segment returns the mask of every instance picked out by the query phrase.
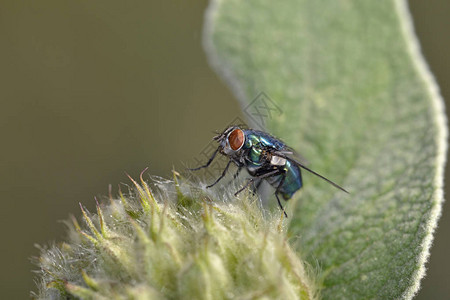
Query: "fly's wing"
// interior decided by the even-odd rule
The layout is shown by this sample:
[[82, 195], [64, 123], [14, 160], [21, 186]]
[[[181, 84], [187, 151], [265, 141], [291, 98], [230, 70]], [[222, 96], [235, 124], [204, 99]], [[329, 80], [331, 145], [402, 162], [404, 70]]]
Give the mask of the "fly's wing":
[[299, 167], [315, 175], [329, 183], [335, 187], [347, 193], [349, 193], [348, 191], [334, 182], [316, 172], [309, 168], [299, 159], [294, 155], [295, 151], [290, 152], [286, 150], [280, 150], [278, 151], [274, 151], [272, 154], [286, 159], [295, 164]]
[[282, 149], [275, 152], [274, 155], [278, 155], [275, 153], [279, 153], [284, 155], [287, 156], [282, 158], [286, 158], [297, 164], [299, 164], [299, 166], [307, 166], [310, 164], [309, 161], [300, 154], [291, 148], [287, 146], [284, 146]]
[[301, 163], [306, 166], [310, 164], [304, 157], [288, 146], [282, 141], [266, 132], [261, 131], [257, 130], [251, 130], [259, 136], [260, 136], [263, 143], [264, 148], [273, 154], [276, 152], [281, 153], [287, 156], [291, 156]]

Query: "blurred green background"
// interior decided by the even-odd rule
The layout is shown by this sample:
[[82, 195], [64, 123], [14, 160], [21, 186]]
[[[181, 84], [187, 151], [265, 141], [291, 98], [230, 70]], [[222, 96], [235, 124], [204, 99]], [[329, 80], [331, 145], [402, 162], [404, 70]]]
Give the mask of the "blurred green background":
[[[117, 183], [128, 182], [125, 172], [135, 177], [147, 166], [151, 174], [169, 177], [171, 168], [184, 169], [184, 163], [193, 160], [208, 143], [214, 130], [220, 130], [236, 117], [242, 117], [237, 103], [229, 90], [209, 67], [201, 45], [203, 14], [208, 1], [56, 1], [29, 1], [1, 0], [0, 5], [0, 129], [2, 143], [0, 147], [0, 178], [1, 208], [0, 212], [1, 262], [1, 299], [27, 299], [30, 290], [35, 290], [30, 257], [39, 254], [34, 244], [46, 244], [64, 239], [65, 226], [57, 221], [66, 219], [70, 213], [80, 216], [78, 202], [94, 209], [94, 196], [107, 195], [109, 183], [113, 185], [113, 194], [117, 194]], [[445, 0], [423, 1], [409, 1], [416, 28], [425, 55], [446, 99], [450, 99], [450, 34], [450, 2]], [[450, 251], [450, 205], [447, 201], [434, 244], [426, 278], [417, 299], [442, 299], [450, 297], [450, 261], [447, 255]]]

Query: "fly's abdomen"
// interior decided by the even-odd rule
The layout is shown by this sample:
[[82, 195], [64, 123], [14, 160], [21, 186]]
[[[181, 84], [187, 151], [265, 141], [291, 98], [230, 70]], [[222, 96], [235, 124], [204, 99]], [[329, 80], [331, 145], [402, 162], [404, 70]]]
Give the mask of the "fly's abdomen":
[[[279, 192], [283, 197], [286, 200], [290, 199], [294, 193], [302, 187], [302, 180], [300, 168], [296, 165], [293, 164], [289, 161], [287, 161], [285, 166], [286, 172], [285, 178], [279, 190]], [[275, 188], [277, 188], [283, 176], [284, 175], [279, 175], [268, 178], [267, 181]]]

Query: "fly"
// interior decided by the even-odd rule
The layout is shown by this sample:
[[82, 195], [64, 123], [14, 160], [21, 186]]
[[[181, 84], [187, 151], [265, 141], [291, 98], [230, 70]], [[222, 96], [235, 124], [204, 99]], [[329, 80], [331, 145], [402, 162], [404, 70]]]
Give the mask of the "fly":
[[205, 165], [190, 170], [195, 171], [209, 166], [218, 153], [230, 158], [220, 177], [213, 183], [206, 188], [210, 188], [219, 182], [226, 174], [231, 164], [234, 163], [238, 168], [234, 178], [238, 176], [240, 171], [245, 168], [251, 177], [244, 186], [235, 193], [236, 196], [251, 184], [256, 182], [256, 189], [264, 179], [275, 188], [275, 194], [280, 208], [287, 218], [287, 215], [279, 199], [280, 194], [284, 200], [289, 200], [297, 190], [303, 186], [301, 171], [303, 169], [319, 177], [339, 189], [347, 193], [346, 190], [337, 184], [307, 167], [294, 156], [295, 152], [282, 141], [265, 132], [251, 129], [242, 129], [238, 126], [232, 126], [213, 138], [220, 144], [214, 152]]

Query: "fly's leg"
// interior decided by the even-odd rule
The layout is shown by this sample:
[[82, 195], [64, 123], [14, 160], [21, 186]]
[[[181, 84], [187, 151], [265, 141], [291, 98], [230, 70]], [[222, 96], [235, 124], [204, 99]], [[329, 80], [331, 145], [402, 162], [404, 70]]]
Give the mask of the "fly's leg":
[[234, 196], [236, 196], [249, 186], [254, 180], [253, 178], [250, 178], [244, 186], [236, 192], [235, 192]]
[[207, 188], [210, 188], [216, 184], [225, 176], [228, 169], [232, 161], [233, 160], [229, 160], [228, 163], [223, 171], [221, 175], [215, 182], [210, 185], [207, 186]]
[[235, 180], [239, 175], [242, 169], [242, 167], [238, 167], [238, 168], [236, 172], [233, 176], [233, 180]]
[[188, 168], [188, 170], [192, 171], [196, 171], [207, 167], [211, 164], [219, 150], [220, 147], [218, 147], [214, 152], [205, 165], [195, 168]]
[[[263, 179], [260, 179], [253, 185], [252, 190], [252, 191], [254, 195], [258, 195], [258, 192], [261, 185], [263, 181]], [[262, 209], [263, 208], [263, 204], [262, 197], [258, 196], [260, 208]]]
[[256, 181], [252, 188], [252, 192], [255, 194], [257, 194], [258, 191], [263, 181], [262, 179], [258, 179], [260, 180]]
[[242, 166], [239, 166], [237, 170], [233, 176], [232, 180], [231, 180], [227, 183], [228, 187], [239, 175], [242, 169]]
[[279, 184], [278, 185], [275, 192], [275, 197], [276, 195], [277, 201], [279, 206], [283, 212], [286, 218], [288, 218], [288, 216], [281, 203], [278, 195], [281, 187], [284, 182], [286, 177], [286, 173], [285, 172], [281, 173], [283, 174]]
[[245, 189], [252, 183], [257, 179], [262, 179], [273, 176], [278, 175], [280, 174], [280, 170], [276, 169], [274, 170], [269, 172], [255, 177], [254, 178], [250, 178], [245, 185], [234, 194], [236, 196]]

